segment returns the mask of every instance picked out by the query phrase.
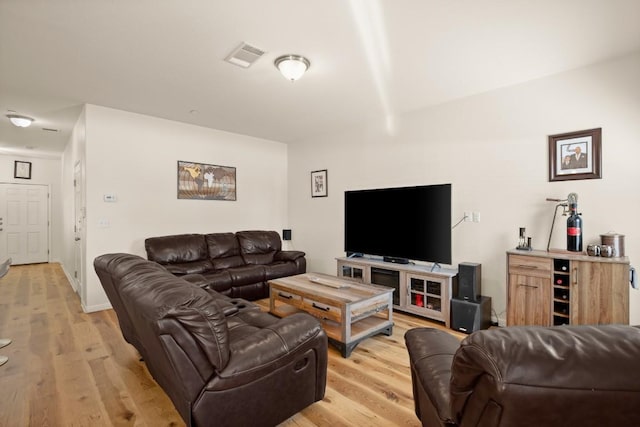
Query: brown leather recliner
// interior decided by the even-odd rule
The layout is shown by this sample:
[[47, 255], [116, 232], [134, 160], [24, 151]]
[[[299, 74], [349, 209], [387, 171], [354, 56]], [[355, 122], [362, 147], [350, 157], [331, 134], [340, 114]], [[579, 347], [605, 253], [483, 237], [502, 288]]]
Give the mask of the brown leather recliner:
[[153, 377], [169, 396], [188, 426], [230, 426], [253, 425], [271, 426], [281, 422], [313, 403], [323, 398], [326, 384], [327, 356], [327, 338], [318, 321], [308, 314], [300, 313], [281, 319], [264, 312], [248, 301], [234, 300], [174, 276], [158, 264], [130, 254], [106, 254], [95, 259], [94, 266], [116, 313], [124, 336], [139, 351]]
[[407, 331], [405, 339], [410, 358], [412, 381], [416, 414], [424, 426], [470, 426], [563, 427], [640, 426], [640, 329], [623, 325], [590, 326], [534, 327], [511, 327], [477, 331], [461, 341], [444, 331], [428, 328], [418, 328]]

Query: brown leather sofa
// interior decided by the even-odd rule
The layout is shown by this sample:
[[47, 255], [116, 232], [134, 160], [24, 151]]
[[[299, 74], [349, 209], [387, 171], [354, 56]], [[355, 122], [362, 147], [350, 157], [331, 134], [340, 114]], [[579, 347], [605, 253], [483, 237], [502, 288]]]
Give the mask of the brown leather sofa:
[[640, 328], [620, 325], [600, 325], [595, 326], [529, 327], [508, 327], [475, 332], [461, 341], [446, 332], [429, 328], [418, 328], [407, 331], [405, 339], [410, 359], [415, 411], [423, 426], [515, 426], [519, 427], [616, 426], [640, 426]]
[[175, 275], [199, 274], [203, 276], [206, 284], [212, 289], [227, 296], [252, 300], [268, 297], [268, 289], [267, 280], [305, 273], [306, 269], [305, 253], [300, 251], [283, 251], [279, 234], [274, 231], [243, 231], [235, 233], [185, 234], [147, 238], [144, 243], [148, 259], [164, 266]]
[[240, 299], [233, 299], [173, 275], [160, 265], [132, 254], [105, 254], [94, 259], [94, 267], [118, 318], [123, 335], [140, 353], [153, 377], [169, 397], [188, 426], [272, 426], [285, 420], [309, 405], [323, 398], [326, 384], [327, 356], [327, 338], [318, 321], [308, 314], [300, 313], [280, 319], [262, 311], [253, 303]]

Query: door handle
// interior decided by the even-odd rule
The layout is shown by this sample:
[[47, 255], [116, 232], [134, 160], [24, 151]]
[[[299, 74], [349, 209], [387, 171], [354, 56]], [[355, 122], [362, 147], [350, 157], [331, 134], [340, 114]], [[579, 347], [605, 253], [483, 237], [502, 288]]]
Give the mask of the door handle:
[[82, 240], [78, 237], [77, 237], [73, 240], [78, 241]]

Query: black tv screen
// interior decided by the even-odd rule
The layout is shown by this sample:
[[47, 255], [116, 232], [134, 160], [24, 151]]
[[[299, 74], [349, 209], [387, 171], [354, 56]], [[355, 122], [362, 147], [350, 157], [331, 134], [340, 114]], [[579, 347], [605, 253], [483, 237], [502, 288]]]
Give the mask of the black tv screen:
[[350, 191], [345, 191], [345, 252], [438, 263], [451, 264], [451, 184]]

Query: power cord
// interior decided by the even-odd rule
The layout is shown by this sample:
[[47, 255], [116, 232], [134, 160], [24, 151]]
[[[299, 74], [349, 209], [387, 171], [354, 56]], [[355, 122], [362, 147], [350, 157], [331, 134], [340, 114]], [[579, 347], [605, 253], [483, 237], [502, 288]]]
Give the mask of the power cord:
[[465, 214], [458, 222], [451, 227], [452, 230], [458, 226], [460, 224], [466, 220], [469, 216]]

